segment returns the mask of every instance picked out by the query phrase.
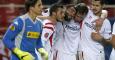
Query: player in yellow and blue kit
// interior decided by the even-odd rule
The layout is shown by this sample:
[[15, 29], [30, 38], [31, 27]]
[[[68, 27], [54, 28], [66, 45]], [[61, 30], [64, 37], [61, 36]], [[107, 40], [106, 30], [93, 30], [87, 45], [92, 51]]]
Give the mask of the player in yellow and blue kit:
[[41, 39], [42, 25], [40, 21], [41, 20], [37, 20], [36, 17], [41, 14], [42, 8], [43, 7], [41, 1], [42, 0], [27, 0], [25, 4], [25, 5], [27, 12], [27, 13], [14, 19], [14, 21], [10, 26], [5, 34], [3, 38], [3, 41], [6, 47], [7, 47], [11, 50], [12, 54], [11, 56], [11, 60], [39, 60], [39, 59], [36, 54], [35, 51], [36, 48], [40, 54], [47, 60], [48, 58], [47, 59], [48, 54], [44, 49], [42, 45]]

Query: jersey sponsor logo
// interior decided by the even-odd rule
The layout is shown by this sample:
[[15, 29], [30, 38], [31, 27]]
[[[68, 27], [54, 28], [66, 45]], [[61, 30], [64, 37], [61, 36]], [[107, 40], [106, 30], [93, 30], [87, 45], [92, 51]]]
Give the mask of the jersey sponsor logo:
[[89, 20], [92, 19], [92, 16], [89, 16]]
[[86, 22], [84, 24], [88, 27], [95, 30], [96, 29], [94, 24], [92, 23], [90, 24]]
[[76, 26], [73, 26], [65, 25], [65, 28], [75, 31], [78, 30], [80, 30], [80, 27]]
[[48, 37], [49, 33], [45, 33], [44, 36], [46, 39]]
[[27, 37], [30, 38], [35, 38], [36, 39], [40, 37], [40, 33], [38, 32], [33, 32], [29, 31], [28, 33], [27, 31]]
[[10, 28], [11, 31], [14, 31], [15, 30], [15, 26], [13, 25], [11, 25]]

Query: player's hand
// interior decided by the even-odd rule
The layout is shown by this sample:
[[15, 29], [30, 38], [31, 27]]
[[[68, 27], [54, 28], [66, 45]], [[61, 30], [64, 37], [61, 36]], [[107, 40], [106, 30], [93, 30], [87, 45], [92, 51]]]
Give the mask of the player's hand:
[[101, 29], [103, 22], [104, 21], [100, 18], [95, 20], [95, 25], [96, 31], [99, 31]]
[[48, 52], [44, 50], [46, 49], [42, 48], [39, 48], [38, 50], [42, 57], [46, 59], [44, 60], [48, 60]]
[[103, 22], [104, 21], [100, 18], [95, 20], [96, 26], [102, 26]]
[[97, 31], [100, 30], [104, 20], [107, 18], [108, 12], [106, 10], [102, 10], [102, 14], [101, 14], [100, 18], [96, 19], [95, 23], [96, 21], [96, 25], [95, 26]]
[[21, 60], [34, 60], [35, 59], [30, 53], [22, 51], [18, 48], [14, 48], [13, 51], [19, 58]]
[[91, 36], [94, 41], [102, 41], [103, 39], [104, 38], [100, 35], [101, 34], [97, 32], [93, 32], [92, 31]]

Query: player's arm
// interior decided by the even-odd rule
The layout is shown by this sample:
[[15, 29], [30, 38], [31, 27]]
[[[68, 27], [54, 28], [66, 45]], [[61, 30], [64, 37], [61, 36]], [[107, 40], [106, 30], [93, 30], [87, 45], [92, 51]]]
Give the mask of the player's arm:
[[5, 34], [3, 38], [3, 41], [6, 47], [10, 49], [13, 53], [17, 55], [20, 60], [32, 60], [35, 58], [29, 53], [21, 50], [15, 46], [15, 39], [18, 34], [19, 34], [22, 29], [23, 25], [23, 21], [19, 18], [16, 18], [12, 24], [10, 26]]
[[100, 36], [102, 35], [98, 32], [92, 32], [91, 37], [94, 41], [100, 41], [104, 40], [103, 36]]
[[41, 37], [45, 45], [45, 42], [47, 42], [53, 33], [54, 29], [52, 26], [48, 26], [46, 24], [43, 28], [42, 35]]
[[93, 40], [101, 43], [104, 45], [108, 45], [111, 44], [111, 39], [109, 38], [107, 39], [102, 36], [99, 32], [92, 32], [91, 36]]
[[101, 16], [97, 19], [96, 19], [95, 23], [97, 24], [95, 25], [96, 31], [99, 31], [101, 29], [103, 22], [107, 17], [108, 13], [107, 10], [102, 10]]
[[[43, 27], [41, 38], [42, 41], [43, 39], [43, 42], [47, 42], [48, 41], [50, 36], [53, 34], [53, 30], [52, 25], [47, 25], [47, 22]], [[42, 56], [47, 60], [48, 60], [48, 52], [42, 47], [38, 47], [38, 49], [37, 47], [38, 51], [41, 55]], [[38, 44], [39, 43], [40, 45], [40, 42], [43, 43], [39, 40]], [[42, 44], [45, 46], [45, 43]], [[49, 23], [48, 22], [48, 24], [49, 24]]]
[[[100, 41], [105, 44], [106, 44], [110, 43], [111, 35], [111, 25], [109, 21], [107, 20], [106, 19], [103, 23], [103, 24], [100, 31], [98, 32], [92, 32], [91, 37], [92, 35], [92, 39], [96, 41]], [[102, 33], [102, 34], [101, 35], [101, 33]]]
[[19, 33], [21, 30], [23, 26], [23, 22], [19, 19], [21, 18], [16, 18], [12, 24], [10, 25], [3, 38], [3, 42], [5, 45], [5, 46], [11, 50], [13, 50], [14, 47], [15, 49], [15, 38]]
[[52, 23], [47, 20], [46, 19], [43, 23], [43, 26], [41, 38], [44, 46], [45, 45], [45, 41], [46, 43], [50, 38], [54, 31], [54, 27], [53, 23]]
[[[45, 60], [48, 60], [48, 54], [46, 50], [45, 52], [45, 48], [44, 50], [43, 46], [41, 38], [41, 35], [39, 39], [38, 37], [37, 43], [35, 44], [37, 44], [36, 48], [38, 52], [39, 52], [41, 56], [45, 58]], [[40, 36], [42, 32], [43, 31], [41, 31]]]
[[45, 60], [48, 60], [48, 53], [44, 48], [40, 37], [39, 40], [37, 42], [37, 47], [36, 48], [37, 50], [44, 59], [45, 57]]
[[41, 37], [40, 37], [37, 42], [37, 47], [36, 48], [37, 50], [44, 59], [45, 57], [45, 60], [48, 60], [48, 52], [44, 49], [41, 39]]
[[106, 45], [111, 44], [111, 39], [112, 35], [111, 32], [112, 34], [111, 28], [112, 30], [110, 22], [108, 22], [110, 21], [106, 19], [103, 23], [103, 24], [102, 28], [104, 32], [103, 37], [104, 37], [103, 44]]
[[[100, 40], [104, 40], [104, 37], [103, 36], [101, 36], [101, 34], [99, 33], [100, 30], [103, 29], [102, 27], [103, 27], [104, 25], [106, 26], [106, 24], [103, 24], [104, 20], [107, 18], [107, 14], [109, 13], [106, 10], [102, 10], [102, 14], [101, 15], [100, 18], [98, 18], [95, 22], [96, 24], [95, 24], [95, 32], [92, 32], [91, 36], [93, 40], [100, 41]], [[111, 28], [109, 28], [109, 27], [111, 27], [110, 25], [108, 25], [109, 27], [107, 27], [107, 28], [109, 28], [108, 31], [110, 31], [110, 32], [107, 32], [106, 34], [110, 33], [111, 32]], [[103, 26], [102, 25], [103, 25]], [[106, 28], [106, 27], [105, 28]]]
[[[99, 41], [99, 42], [105, 39], [104, 38], [100, 33], [100, 30], [102, 26], [103, 22], [100, 20], [101, 21], [97, 20], [94, 22], [96, 22], [95, 29], [91, 34], [91, 38], [95, 41]], [[101, 25], [100, 26], [100, 24], [101, 24]]]

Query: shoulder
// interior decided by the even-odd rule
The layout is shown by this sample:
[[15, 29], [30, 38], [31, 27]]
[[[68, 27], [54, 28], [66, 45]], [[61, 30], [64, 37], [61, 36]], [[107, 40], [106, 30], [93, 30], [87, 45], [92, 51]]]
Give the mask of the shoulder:
[[106, 19], [105, 18], [104, 23], [109, 23], [110, 25], [110, 23], [109, 19]]
[[54, 25], [50, 20], [47, 19], [43, 21], [43, 28], [52, 30], [53, 32], [55, 30], [55, 26]]
[[19, 16], [14, 19], [12, 25], [20, 29], [22, 29], [23, 25], [24, 25], [24, 21], [28, 18], [26, 14]]
[[46, 19], [43, 21], [43, 25], [54, 25], [50, 20]]
[[19, 17], [21, 16], [17, 17], [14, 19], [12, 24], [17, 25], [18, 26], [23, 24], [23, 22], [21, 18]]
[[29, 18], [27, 14], [23, 14], [25, 15], [18, 16], [18, 17], [14, 19], [14, 22], [18, 22], [20, 25], [23, 24], [24, 24], [25, 20]]

